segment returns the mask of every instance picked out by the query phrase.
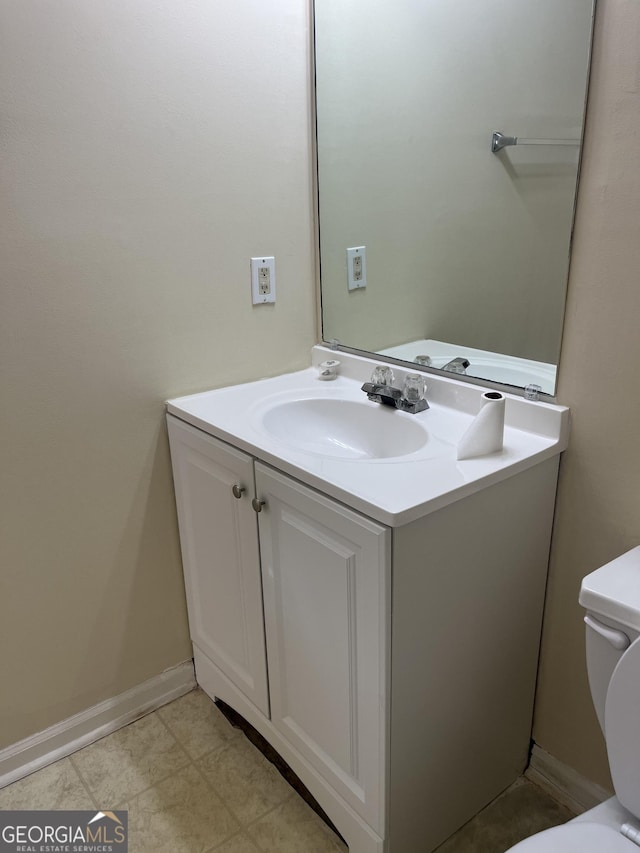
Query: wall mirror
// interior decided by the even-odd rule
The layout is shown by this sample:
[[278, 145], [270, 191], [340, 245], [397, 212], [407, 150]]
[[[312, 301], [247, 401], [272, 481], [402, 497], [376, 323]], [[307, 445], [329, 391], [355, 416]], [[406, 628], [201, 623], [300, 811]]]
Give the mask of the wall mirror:
[[515, 386], [539, 384], [544, 393], [553, 394], [560, 346], [594, 13], [593, 0], [346, 0], [315, 0], [315, 42], [318, 180], [323, 338], [351, 348], [424, 363]]

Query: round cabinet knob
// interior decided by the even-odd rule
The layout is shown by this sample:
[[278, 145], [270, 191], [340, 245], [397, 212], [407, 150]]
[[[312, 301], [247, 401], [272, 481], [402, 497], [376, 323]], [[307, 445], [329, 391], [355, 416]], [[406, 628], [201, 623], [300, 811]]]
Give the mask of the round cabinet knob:
[[232, 491], [233, 495], [236, 499], [240, 499], [241, 498], [243, 493], [246, 491], [245, 487], [240, 486], [236, 484], [234, 484], [232, 488]]
[[252, 506], [255, 512], [258, 513], [262, 511], [263, 506], [265, 506], [266, 502], [257, 498], [252, 498]]

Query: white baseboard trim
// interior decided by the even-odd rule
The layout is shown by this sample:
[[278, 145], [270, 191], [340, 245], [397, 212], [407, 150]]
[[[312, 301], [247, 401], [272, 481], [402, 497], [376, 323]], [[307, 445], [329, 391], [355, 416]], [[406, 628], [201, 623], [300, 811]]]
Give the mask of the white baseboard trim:
[[110, 734], [195, 688], [196, 684], [193, 661], [189, 660], [169, 669], [123, 693], [99, 703], [52, 726], [45, 730], [16, 743], [0, 751], [0, 788], [4, 787]]
[[525, 773], [526, 777], [543, 789], [559, 802], [577, 815], [581, 814], [612, 796], [612, 792], [605, 789], [582, 776], [575, 770], [548, 753], [535, 743], [532, 750], [530, 763]]

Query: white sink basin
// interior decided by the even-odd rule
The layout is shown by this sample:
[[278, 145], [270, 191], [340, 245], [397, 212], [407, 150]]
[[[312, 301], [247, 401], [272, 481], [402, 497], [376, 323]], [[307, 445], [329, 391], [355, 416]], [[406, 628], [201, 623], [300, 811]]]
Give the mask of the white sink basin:
[[403, 457], [420, 450], [428, 441], [428, 432], [420, 422], [413, 420], [414, 416], [402, 413], [392, 408], [369, 402], [320, 397], [313, 399], [303, 399], [280, 402], [260, 414], [260, 427], [277, 440], [307, 452], [350, 459], [378, 459]]

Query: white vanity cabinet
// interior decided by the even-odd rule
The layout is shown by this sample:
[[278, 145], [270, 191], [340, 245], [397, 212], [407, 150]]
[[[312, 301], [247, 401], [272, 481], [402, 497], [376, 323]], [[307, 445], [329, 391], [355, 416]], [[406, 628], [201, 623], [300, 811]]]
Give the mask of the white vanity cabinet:
[[267, 716], [269, 710], [259, 549], [257, 535], [256, 515], [251, 506], [251, 499], [254, 495], [254, 474], [252, 457], [169, 416], [168, 423], [191, 639], [194, 645], [204, 654]]
[[[250, 701], [293, 748], [367, 824], [380, 833], [384, 810], [385, 746], [386, 733], [388, 590], [391, 539], [390, 530], [254, 460], [244, 453], [168, 415], [168, 421], [191, 632], [199, 680], [214, 665]], [[242, 713], [245, 709], [223, 687], [212, 691]], [[265, 631], [268, 662], [265, 666]]]
[[[504, 450], [485, 459], [459, 462], [439, 436], [462, 431], [469, 419], [451, 406], [483, 391], [448, 379], [432, 380], [432, 409], [415, 417], [430, 429], [423, 455], [391, 460], [350, 461], [273, 442], [263, 435], [259, 394], [275, 404], [322, 394], [357, 403], [362, 378], [340, 378], [327, 390], [311, 371], [170, 401], [168, 418], [196, 677], [208, 695], [228, 703], [266, 738], [304, 783], [347, 841], [350, 853], [429, 853], [512, 783], [527, 766], [559, 453], [566, 442], [566, 409], [511, 399]], [[423, 509], [413, 510], [424, 494], [432, 496]], [[374, 407], [367, 415], [390, 419]]]
[[381, 832], [384, 809], [384, 783], [387, 680], [386, 663], [391, 541], [389, 530], [260, 463], [256, 463], [257, 496], [266, 503], [259, 518], [272, 723], [287, 741], [306, 759], [344, 800], [376, 830]]

